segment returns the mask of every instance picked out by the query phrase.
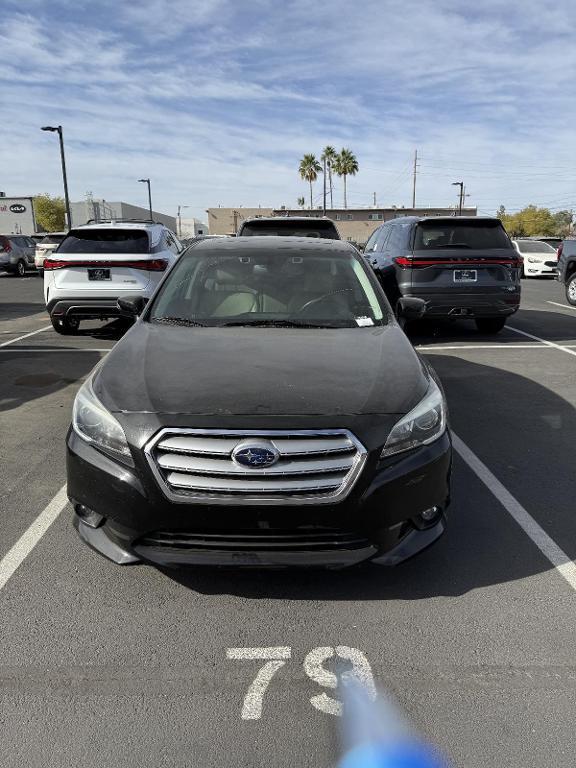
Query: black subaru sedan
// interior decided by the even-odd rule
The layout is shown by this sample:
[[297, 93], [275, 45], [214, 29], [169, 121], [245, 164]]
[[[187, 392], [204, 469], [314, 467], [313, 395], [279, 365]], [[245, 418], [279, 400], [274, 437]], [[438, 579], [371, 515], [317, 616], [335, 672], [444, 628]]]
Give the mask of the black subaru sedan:
[[[116, 563], [148, 562], [168, 566], [191, 564], [238, 566], [346, 566], [366, 560], [394, 566], [432, 543], [443, 533], [450, 489], [451, 449], [444, 396], [432, 369], [417, 354], [396, 321], [378, 281], [356, 250], [348, 242], [290, 237], [203, 240], [183, 254], [145, 307], [141, 298], [120, 300], [121, 309], [140, 318], [78, 391], [67, 441], [68, 493], [75, 512], [74, 523], [83, 541]], [[417, 299], [405, 299], [405, 314], [418, 313]]]

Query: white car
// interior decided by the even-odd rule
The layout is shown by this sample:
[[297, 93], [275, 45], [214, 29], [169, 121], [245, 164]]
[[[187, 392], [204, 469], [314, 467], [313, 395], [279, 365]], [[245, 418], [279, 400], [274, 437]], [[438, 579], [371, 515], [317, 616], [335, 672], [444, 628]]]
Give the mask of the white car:
[[56, 250], [66, 235], [66, 232], [51, 232], [53, 233], [48, 233], [36, 244], [35, 251], [34, 262], [37, 269], [41, 274], [43, 270], [43, 265], [45, 258]]
[[523, 260], [522, 277], [555, 276], [557, 267], [558, 257], [556, 250], [551, 246], [544, 242], [536, 240], [519, 238], [511, 240], [514, 246], [521, 256]]
[[183, 248], [173, 233], [163, 225], [147, 222], [120, 221], [85, 225], [71, 229], [60, 245], [57, 252], [44, 260], [44, 297], [53, 327], [58, 333], [70, 335], [77, 332], [82, 319], [106, 319], [123, 315], [117, 303], [118, 299], [128, 296], [137, 296], [148, 299], [165, 273], [177, 259]]

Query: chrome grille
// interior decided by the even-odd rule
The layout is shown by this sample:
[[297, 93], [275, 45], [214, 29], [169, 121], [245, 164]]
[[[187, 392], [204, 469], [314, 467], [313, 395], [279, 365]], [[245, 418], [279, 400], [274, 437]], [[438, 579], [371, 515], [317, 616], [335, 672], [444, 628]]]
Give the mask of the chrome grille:
[[[163, 429], [144, 449], [153, 472], [166, 496], [173, 501], [184, 503], [259, 504], [318, 504], [339, 501], [348, 495], [366, 460], [366, 449], [348, 430], [292, 431], [231, 431]], [[270, 466], [246, 467], [233, 459], [233, 451], [248, 438], [252, 442], [271, 443], [278, 455], [277, 461]]]

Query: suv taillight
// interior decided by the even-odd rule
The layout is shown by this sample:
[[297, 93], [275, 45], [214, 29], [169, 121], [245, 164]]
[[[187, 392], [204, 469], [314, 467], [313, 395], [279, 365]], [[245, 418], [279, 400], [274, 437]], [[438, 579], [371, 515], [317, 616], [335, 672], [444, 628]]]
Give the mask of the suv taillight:
[[8, 253], [12, 250], [12, 246], [8, 238], [4, 237], [0, 238], [0, 252], [4, 252]]
[[168, 261], [164, 259], [156, 259], [146, 260], [142, 259], [115, 261], [84, 259], [73, 259], [53, 258], [47, 257], [44, 262], [44, 269], [50, 271], [70, 267], [79, 267], [112, 268], [117, 267], [139, 269], [146, 271], [165, 271], [168, 265]]
[[563, 243], [560, 243], [558, 247], [556, 252], [557, 256], [558, 261], [562, 255], [563, 249]]

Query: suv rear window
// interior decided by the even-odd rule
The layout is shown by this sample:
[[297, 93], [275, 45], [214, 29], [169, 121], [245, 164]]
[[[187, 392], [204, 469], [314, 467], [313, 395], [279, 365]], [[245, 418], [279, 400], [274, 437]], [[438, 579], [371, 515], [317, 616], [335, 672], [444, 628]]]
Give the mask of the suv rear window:
[[427, 250], [449, 248], [457, 248], [481, 250], [510, 248], [511, 244], [500, 222], [481, 220], [474, 222], [455, 219], [450, 221], [430, 221], [422, 222], [417, 225], [414, 246], [414, 250]]
[[551, 246], [544, 242], [540, 241], [518, 240], [516, 242], [521, 253], [555, 253], [555, 249]]
[[114, 228], [110, 229], [76, 230], [69, 233], [60, 245], [58, 252], [72, 254], [98, 253], [113, 254], [148, 254], [150, 250], [149, 240], [147, 232], [143, 230], [123, 230]]
[[243, 225], [240, 232], [240, 236], [283, 236], [312, 237], [334, 239], [340, 239], [335, 225], [329, 221], [311, 221], [310, 224], [300, 220], [296, 221], [288, 219], [283, 220], [279, 219], [276, 223], [268, 220], [260, 222], [254, 221]]

